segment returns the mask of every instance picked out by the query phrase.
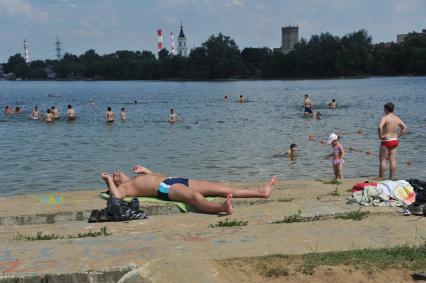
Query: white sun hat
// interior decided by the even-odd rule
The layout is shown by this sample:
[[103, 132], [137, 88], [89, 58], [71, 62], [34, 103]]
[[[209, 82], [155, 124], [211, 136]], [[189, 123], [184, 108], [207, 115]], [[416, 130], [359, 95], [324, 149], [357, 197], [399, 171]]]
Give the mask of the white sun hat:
[[330, 144], [334, 141], [337, 141], [339, 138], [337, 134], [334, 133], [330, 134], [327, 142], [329, 144]]

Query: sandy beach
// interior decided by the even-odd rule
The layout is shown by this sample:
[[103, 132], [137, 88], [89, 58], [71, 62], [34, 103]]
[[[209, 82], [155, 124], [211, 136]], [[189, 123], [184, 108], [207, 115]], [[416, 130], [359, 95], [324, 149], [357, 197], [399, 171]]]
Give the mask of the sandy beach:
[[[56, 192], [0, 198], [0, 251], [0, 282], [11, 282], [20, 277], [25, 282], [36, 282], [42, 278], [48, 278], [50, 282], [69, 282], [78, 277], [81, 282], [116, 282], [126, 274], [130, 272], [122, 282], [170, 282], [169, 278], [189, 282], [340, 282], [349, 276], [361, 282], [382, 282], [391, 278], [391, 282], [410, 282], [412, 270], [408, 268], [372, 269], [358, 269], [347, 265], [317, 266], [312, 274], [304, 274], [297, 265], [289, 266], [286, 275], [266, 276], [262, 269], [269, 269], [262, 263], [281, 264], [278, 259], [267, 258], [273, 254], [298, 256], [305, 254], [383, 248], [407, 245], [424, 245], [426, 222], [423, 218], [415, 216], [401, 216], [400, 208], [382, 207], [363, 207], [345, 204], [352, 184], [366, 180], [356, 179], [346, 179], [341, 185], [325, 184], [325, 180], [280, 180], [270, 199], [235, 199], [233, 215], [224, 217], [197, 213], [181, 213], [176, 207], [140, 204], [150, 215], [147, 220], [113, 223], [86, 223], [91, 210], [104, 208], [106, 203], [97, 196], [103, 189], [69, 192]], [[337, 219], [336, 215], [345, 215], [358, 210], [369, 213], [360, 221]], [[105, 226], [110, 235], [82, 238], [71, 238], [76, 235], [99, 230]], [[22, 240], [25, 236], [34, 237], [39, 232], [48, 235], [58, 235], [64, 238], [46, 240]], [[243, 223], [247, 222], [245, 226], [211, 228], [226, 219]], [[310, 221], [291, 223], [275, 223], [298, 215]], [[264, 182], [234, 183], [246, 187], [258, 186]]]

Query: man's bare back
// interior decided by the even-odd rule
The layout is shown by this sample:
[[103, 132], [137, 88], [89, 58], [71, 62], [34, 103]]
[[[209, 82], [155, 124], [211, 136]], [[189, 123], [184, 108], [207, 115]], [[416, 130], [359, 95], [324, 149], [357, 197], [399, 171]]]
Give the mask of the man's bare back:
[[[402, 135], [405, 131], [407, 127], [401, 119], [396, 115], [392, 113], [388, 113], [382, 117], [380, 122], [379, 125], [379, 138], [382, 140], [386, 140], [395, 139]], [[400, 129], [399, 133], [398, 129]]]

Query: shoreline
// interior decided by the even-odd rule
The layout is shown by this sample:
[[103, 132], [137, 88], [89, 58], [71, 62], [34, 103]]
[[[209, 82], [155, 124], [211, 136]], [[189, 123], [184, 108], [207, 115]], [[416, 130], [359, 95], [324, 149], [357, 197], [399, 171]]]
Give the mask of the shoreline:
[[113, 79], [109, 80], [103, 79], [93, 79], [89, 78], [83, 79], [36, 79], [14, 80], [9, 80], [5, 79], [0, 81], [29, 82], [72, 82], [76, 81], [81, 82], [127, 82], [125, 81], [133, 82], [137, 81], [146, 82], [209, 82], [223, 82], [246, 81], [292, 81], [315, 80], [354, 80], [376, 78], [389, 78], [406, 77], [410, 78], [417, 77], [426, 77], [426, 75], [402, 74], [397, 75], [369, 75], [347, 76], [313, 77], [280, 78], [235, 78], [213, 79], [187, 79], [179, 78], [143, 80], [119, 80]]

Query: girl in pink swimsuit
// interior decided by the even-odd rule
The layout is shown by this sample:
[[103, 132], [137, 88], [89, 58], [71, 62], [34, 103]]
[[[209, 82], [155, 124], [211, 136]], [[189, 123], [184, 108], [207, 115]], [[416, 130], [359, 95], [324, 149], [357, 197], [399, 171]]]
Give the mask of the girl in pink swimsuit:
[[332, 157], [332, 161], [334, 173], [336, 179], [343, 179], [343, 170], [344, 160], [343, 158], [345, 154], [343, 147], [340, 143], [339, 141], [339, 137], [337, 134], [333, 133], [329, 136], [328, 142], [327, 143], [332, 145], [333, 153], [328, 156]]

